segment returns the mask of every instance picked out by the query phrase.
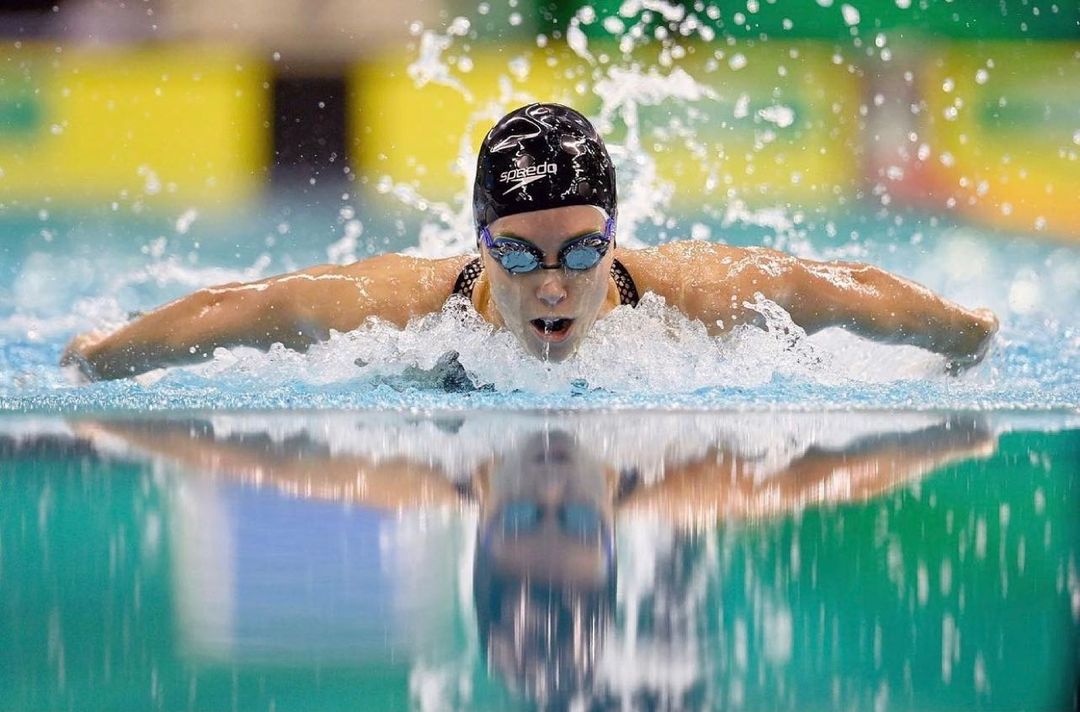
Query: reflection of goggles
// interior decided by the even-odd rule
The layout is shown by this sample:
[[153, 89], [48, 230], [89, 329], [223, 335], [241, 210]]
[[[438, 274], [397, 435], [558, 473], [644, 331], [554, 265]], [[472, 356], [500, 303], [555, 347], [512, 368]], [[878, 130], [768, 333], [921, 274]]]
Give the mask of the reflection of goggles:
[[543, 519], [554, 511], [557, 522], [562, 533], [583, 543], [595, 543], [599, 541], [603, 530], [601, 515], [594, 507], [580, 503], [561, 503], [553, 507], [543, 507], [538, 503], [530, 501], [515, 501], [502, 506], [491, 524], [490, 533], [497, 532], [507, 537], [512, 538], [531, 533], [538, 529]]
[[545, 506], [530, 500], [510, 501], [501, 506], [488, 523], [483, 538], [484, 548], [489, 548], [494, 537], [501, 536], [510, 539], [531, 535], [539, 529], [542, 522], [549, 517], [554, 516], [561, 533], [581, 544], [598, 546], [603, 549], [606, 567], [614, 565], [614, 541], [611, 531], [597, 508], [586, 503], [566, 502], [551, 506]]
[[586, 271], [596, 266], [605, 255], [610, 247], [615, 230], [615, 217], [607, 219], [603, 230], [589, 233], [577, 237], [565, 244], [559, 251], [557, 257], [557, 264], [553, 265], [544, 264], [544, 253], [535, 245], [519, 238], [511, 237], [501, 237], [493, 238], [487, 226], [480, 229], [480, 236], [489, 252], [500, 264], [504, 269], [513, 274], [523, 274], [532, 272], [538, 269], [557, 269], [561, 267], [574, 271]]

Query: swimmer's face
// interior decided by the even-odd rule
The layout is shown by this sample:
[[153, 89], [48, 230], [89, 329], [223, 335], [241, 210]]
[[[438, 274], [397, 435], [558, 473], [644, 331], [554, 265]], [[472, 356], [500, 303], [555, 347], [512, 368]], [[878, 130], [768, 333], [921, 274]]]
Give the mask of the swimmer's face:
[[[560, 361], [571, 355], [604, 309], [611, 285], [610, 274], [614, 253], [613, 245], [596, 266], [584, 271], [565, 269], [540, 269], [524, 274], [511, 274], [481, 245], [484, 270], [489, 280], [493, 303], [505, 327], [517, 336], [528, 351], [541, 359]], [[493, 237], [514, 237], [532, 244], [544, 252], [544, 265], [557, 264], [559, 250], [571, 239], [591, 232], [604, 231], [605, 217], [601, 211], [589, 206], [569, 206], [508, 216], [495, 221], [488, 227]]]

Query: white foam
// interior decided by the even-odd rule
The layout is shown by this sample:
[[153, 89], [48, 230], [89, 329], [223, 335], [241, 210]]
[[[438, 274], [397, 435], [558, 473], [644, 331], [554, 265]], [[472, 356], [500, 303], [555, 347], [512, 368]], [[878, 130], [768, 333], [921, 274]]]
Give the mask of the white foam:
[[403, 329], [375, 319], [351, 333], [333, 333], [327, 342], [314, 345], [305, 355], [276, 346], [266, 353], [246, 348], [218, 349], [212, 362], [191, 368], [205, 377], [243, 383], [255, 376], [262, 385], [299, 382], [323, 384], [401, 375], [408, 367], [431, 369], [446, 352], [457, 351], [461, 364], [478, 385], [489, 384], [501, 392], [564, 393], [585, 388], [637, 394], [685, 393], [708, 387], [759, 387], [778, 377], [796, 377], [823, 384], [874, 383], [931, 376], [942, 369], [940, 358], [912, 347], [875, 346], [859, 338], [827, 331], [809, 338], [781, 307], [759, 295], [745, 306], [763, 315], [764, 329], [743, 324], [724, 337], [711, 337], [702, 322], [691, 320], [653, 294], [645, 294], [637, 308], [619, 307], [597, 322], [576, 353], [562, 363], [543, 362], [526, 353], [511, 332], [493, 327], [460, 301], [452, 299], [441, 312], [415, 320]]
[[422, 87], [428, 84], [442, 85], [458, 91], [468, 102], [474, 100], [470, 91], [457, 79], [451, 73], [449, 68], [442, 59], [442, 54], [453, 45], [453, 37], [465, 34], [467, 26], [462, 30], [460, 23], [451, 26], [450, 31], [445, 34], [440, 34], [430, 30], [424, 30], [420, 36], [419, 57], [407, 67], [407, 73], [417, 87]]

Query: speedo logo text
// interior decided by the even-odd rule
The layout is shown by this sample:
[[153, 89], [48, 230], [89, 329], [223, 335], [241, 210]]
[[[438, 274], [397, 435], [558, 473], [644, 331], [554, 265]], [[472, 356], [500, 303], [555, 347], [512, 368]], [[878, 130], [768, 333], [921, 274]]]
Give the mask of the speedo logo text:
[[553, 163], [544, 163], [523, 168], [519, 168], [506, 171], [500, 174], [499, 178], [500, 182], [506, 183], [510, 182], [514, 183], [504, 193], [504, 195], [516, 190], [518, 190], [535, 181], [548, 175], [555, 175], [557, 172], [557, 164]]

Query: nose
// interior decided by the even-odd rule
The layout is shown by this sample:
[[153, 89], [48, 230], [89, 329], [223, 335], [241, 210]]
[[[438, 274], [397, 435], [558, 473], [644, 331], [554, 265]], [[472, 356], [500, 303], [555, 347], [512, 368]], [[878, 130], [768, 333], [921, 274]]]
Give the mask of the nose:
[[536, 295], [538, 299], [550, 307], [554, 307], [566, 298], [567, 294], [565, 287], [560, 275], [552, 272], [558, 272], [557, 270], [544, 275], [543, 280], [537, 289]]

